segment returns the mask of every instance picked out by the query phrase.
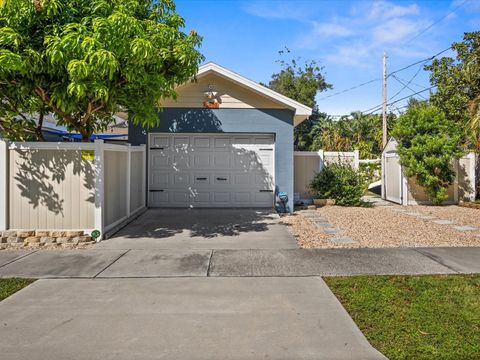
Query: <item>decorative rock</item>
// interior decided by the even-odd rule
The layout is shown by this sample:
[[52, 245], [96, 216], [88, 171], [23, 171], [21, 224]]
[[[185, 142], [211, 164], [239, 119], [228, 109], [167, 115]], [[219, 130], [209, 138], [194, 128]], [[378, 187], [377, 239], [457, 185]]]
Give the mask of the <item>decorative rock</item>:
[[40, 237], [48, 237], [50, 235], [50, 231], [48, 230], [36, 230], [35, 232], [35, 236]]
[[25, 238], [24, 242], [28, 244], [37, 243], [41, 242], [40, 241], [40, 237], [33, 236]]
[[0, 244], [4, 243], [8, 243], [7, 242], [8, 237], [0, 237]]
[[332, 228], [333, 226], [333, 225], [329, 223], [317, 222], [319, 223], [315, 223], [315, 224], [317, 227]]
[[357, 243], [356, 241], [348, 237], [344, 237], [340, 238], [333, 238], [329, 240], [334, 243], [339, 245], [348, 244], [353, 244]]
[[42, 236], [40, 239], [40, 243], [47, 244], [51, 244], [56, 242], [56, 239], [54, 237], [46, 236]]
[[49, 232], [49, 236], [54, 237], [66, 237], [66, 231], [60, 231], [54, 230], [56, 231], [51, 231]]
[[16, 235], [18, 237], [26, 238], [30, 237], [35, 236], [35, 231], [33, 230], [17, 230]]
[[7, 243], [23, 243], [23, 238], [14, 236], [11, 236], [7, 238]]
[[329, 229], [327, 228], [322, 231], [326, 234], [332, 235], [337, 234], [339, 234], [343, 232], [341, 229]]
[[92, 238], [89, 236], [85, 236], [85, 235], [83, 236], [79, 236], [75, 237], [72, 239], [74, 243], [84, 242], [88, 242], [92, 241]]
[[66, 231], [66, 235], [64, 236], [71, 237], [77, 237], [82, 236], [84, 235], [84, 231]]
[[2, 232], [2, 237], [8, 237], [6, 238], [13, 236], [13, 237], [17, 236], [17, 231], [15, 230], [7, 230]]
[[467, 231], [474, 231], [479, 229], [471, 226], [454, 226], [453, 228], [456, 230], [464, 232]]
[[56, 240], [57, 243], [61, 243], [63, 244], [71, 242], [71, 238], [70, 237], [66, 237], [65, 236], [61, 237], [57, 237]]
[[453, 222], [448, 220], [439, 219], [437, 220], [433, 220], [434, 223], [442, 225], [449, 225], [453, 224]]

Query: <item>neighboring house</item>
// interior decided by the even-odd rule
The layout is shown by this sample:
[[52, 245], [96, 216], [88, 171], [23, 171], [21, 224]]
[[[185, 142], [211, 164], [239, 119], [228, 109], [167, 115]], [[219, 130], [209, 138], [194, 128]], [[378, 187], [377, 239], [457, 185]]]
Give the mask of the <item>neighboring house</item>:
[[148, 207], [274, 207], [277, 192], [286, 192], [289, 198], [288, 209], [293, 210], [293, 183], [294, 179], [293, 162], [293, 128], [311, 115], [312, 109], [214, 63], [209, 63], [200, 67], [196, 82], [190, 82], [177, 87], [177, 100], [165, 100], [161, 103], [163, 110], [159, 113], [160, 123], [157, 127], [146, 129], [129, 124], [129, 142], [133, 145], [148, 144]]
[[[56, 117], [52, 114], [46, 114], [44, 120], [42, 127], [42, 131], [45, 141], [50, 142], [77, 141], [81, 141], [81, 134], [69, 132], [65, 126], [58, 125]], [[115, 122], [111, 125], [102, 133], [92, 135], [92, 139], [116, 140], [125, 142], [128, 138], [128, 122], [126, 113], [120, 112], [114, 115]], [[37, 121], [38, 115], [34, 114], [35, 121]]]

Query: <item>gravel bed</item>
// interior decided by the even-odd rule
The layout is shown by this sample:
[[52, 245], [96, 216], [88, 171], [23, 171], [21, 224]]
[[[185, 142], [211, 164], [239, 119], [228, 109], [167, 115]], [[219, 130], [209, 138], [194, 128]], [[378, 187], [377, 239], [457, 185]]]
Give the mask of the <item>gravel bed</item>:
[[[282, 218], [282, 222], [286, 223], [297, 240], [300, 247], [305, 248], [321, 248], [370, 247], [374, 248], [383, 247], [465, 246], [480, 246], [480, 230], [464, 232], [455, 230], [452, 226], [457, 225], [468, 225], [480, 228], [480, 212], [476, 209], [464, 208], [456, 206], [443, 206], [439, 207], [427, 206], [413, 206], [407, 207], [397, 206], [364, 208], [354, 207], [327, 206], [317, 209], [319, 215], [327, 220], [337, 228], [345, 230], [344, 235], [350, 237], [359, 244], [337, 245], [328, 240], [331, 236], [325, 234], [310, 221], [300, 213]], [[393, 209], [404, 209], [408, 211], [433, 216], [437, 218], [453, 221], [454, 225], [442, 225], [436, 224], [427, 219], [419, 219]]]

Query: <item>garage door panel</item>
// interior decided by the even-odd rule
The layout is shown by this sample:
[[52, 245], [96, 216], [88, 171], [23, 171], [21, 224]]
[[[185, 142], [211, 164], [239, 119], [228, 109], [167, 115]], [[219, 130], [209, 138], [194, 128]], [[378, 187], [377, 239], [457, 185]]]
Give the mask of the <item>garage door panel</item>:
[[208, 152], [198, 152], [193, 155], [193, 166], [195, 169], [210, 168], [211, 168], [211, 154]]
[[173, 185], [178, 186], [185, 186], [190, 184], [191, 183], [190, 178], [190, 174], [182, 173], [177, 173], [173, 175]]
[[251, 193], [249, 192], [235, 192], [234, 195], [234, 199], [235, 203], [239, 204], [246, 203], [251, 203]]
[[211, 175], [206, 173], [194, 173], [193, 176], [193, 183], [197, 186], [208, 186], [208, 188], [211, 184]]
[[214, 147], [215, 149], [222, 148], [229, 148], [230, 146], [230, 139], [229, 137], [225, 137], [221, 136], [223, 137], [215, 137], [214, 140]]
[[187, 205], [189, 204], [190, 192], [188, 191], [172, 191], [172, 201], [179, 204], [183, 205]]
[[196, 150], [199, 149], [210, 149], [211, 145], [211, 140], [209, 137], [205, 137], [201, 136], [203, 137], [194, 137], [194, 146]]
[[255, 194], [255, 202], [263, 204], [272, 204], [273, 202], [273, 192], [259, 192]]
[[164, 154], [157, 151], [153, 151], [151, 155], [151, 163], [153, 168], [162, 167], [166, 167], [170, 166], [171, 162], [170, 160], [170, 156]]
[[188, 136], [174, 136], [174, 140], [173, 145], [177, 148], [188, 148], [190, 144], [190, 139], [192, 139]]
[[170, 185], [170, 174], [163, 171], [156, 170], [151, 172], [151, 186], [155, 187], [160, 188]]
[[228, 151], [224, 151], [220, 152], [216, 152], [212, 155], [213, 157], [213, 166], [214, 168], [227, 169], [231, 167], [231, 153]]
[[169, 204], [169, 193], [165, 192], [153, 191], [150, 196], [151, 196], [151, 200], [153, 204], [163, 206], [161, 205], [165, 206]]
[[163, 192], [152, 192], [150, 199], [150, 206], [180, 207], [272, 207], [274, 202], [273, 190], [274, 186], [274, 137], [269, 135], [210, 134], [206, 135], [191, 134], [171, 135], [158, 135], [151, 134], [151, 140], [164, 147], [150, 152], [150, 190], [163, 190]]
[[211, 192], [207, 191], [206, 192], [202, 191], [194, 191], [192, 195], [192, 199], [194, 204], [201, 205], [208, 205], [211, 201]]
[[170, 146], [170, 142], [171, 138], [168, 136], [159, 136], [157, 135], [152, 137], [152, 141], [151, 146], [154, 147], [164, 147], [162, 148], [168, 147]]
[[236, 185], [247, 185], [251, 184], [251, 174], [249, 173], [241, 173], [239, 174], [234, 174], [234, 182], [232, 182]]
[[173, 156], [172, 165], [178, 169], [187, 169], [191, 168], [190, 163], [190, 156], [183, 154], [176, 154]]
[[216, 173], [214, 174], [213, 183], [218, 186], [229, 185], [230, 185], [230, 179], [231, 181], [230, 174], [226, 173]]
[[229, 192], [216, 192], [214, 193], [213, 194], [213, 199], [214, 203], [218, 204], [221, 203], [226, 204], [230, 204], [231, 202], [231, 193]]

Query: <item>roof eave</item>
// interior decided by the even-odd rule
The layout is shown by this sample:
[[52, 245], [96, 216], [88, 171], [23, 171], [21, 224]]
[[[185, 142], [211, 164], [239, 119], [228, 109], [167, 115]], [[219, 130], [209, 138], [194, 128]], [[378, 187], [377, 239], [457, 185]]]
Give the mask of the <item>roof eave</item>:
[[307, 118], [312, 114], [312, 109], [292, 99], [259, 84], [236, 73], [217, 64], [210, 62], [200, 67], [196, 77], [201, 77], [213, 72], [251, 90], [256, 92], [266, 97], [283, 104], [295, 112], [295, 116], [306, 117], [301, 122]]

